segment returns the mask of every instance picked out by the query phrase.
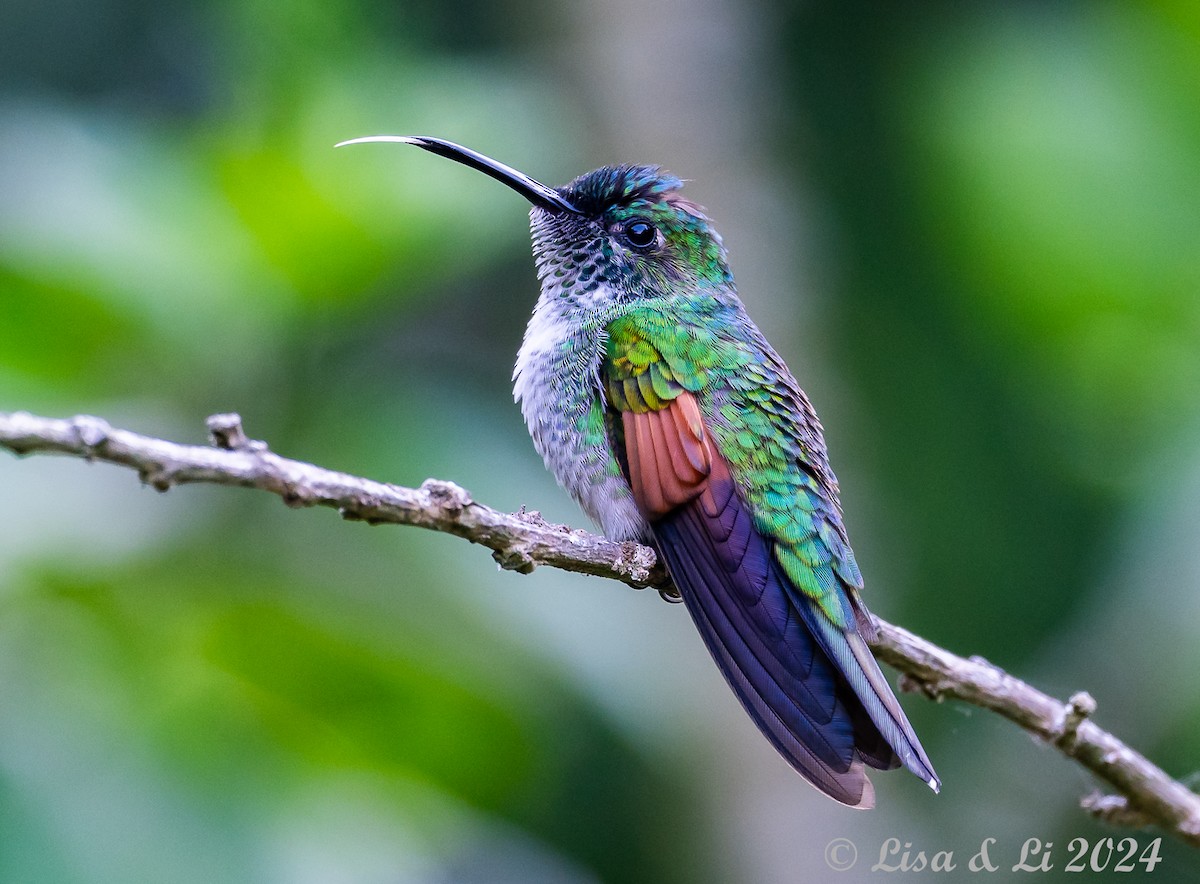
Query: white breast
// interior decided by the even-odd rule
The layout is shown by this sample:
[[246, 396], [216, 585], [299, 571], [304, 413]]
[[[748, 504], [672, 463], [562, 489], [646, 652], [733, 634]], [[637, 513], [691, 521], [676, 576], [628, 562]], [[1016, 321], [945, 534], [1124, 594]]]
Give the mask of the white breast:
[[513, 373], [514, 393], [536, 448], [551, 473], [607, 535], [614, 539], [640, 539], [648, 536], [648, 526], [636, 508], [629, 485], [617, 469], [607, 442], [590, 442], [584, 429], [588, 414], [601, 395], [597, 375], [604, 341], [597, 331], [586, 332], [580, 323], [572, 323], [567, 312], [570, 308], [543, 297], [529, 322]]

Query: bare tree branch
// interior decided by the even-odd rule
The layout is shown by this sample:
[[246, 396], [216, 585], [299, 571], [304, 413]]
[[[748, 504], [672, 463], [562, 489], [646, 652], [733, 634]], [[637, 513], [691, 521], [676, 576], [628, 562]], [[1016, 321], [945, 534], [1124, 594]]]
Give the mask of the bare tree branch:
[[[548, 524], [536, 513], [505, 514], [472, 500], [465, 490], [450, 482], [427, 480], [419, 490], [383, 483], [280, 457], [244, 435], [237, 415], [216, 415], [207, 421], [214, 447], [183, 445], [110, 427], [103, 419], [83, 416], [63, 421], [0, 411], [0, 446], [17, 454], [56, 453], [116, 464], [136, 470], [143, 482], [163, 492], [175, 485], [198, 482], [256, 488], [276, 494], [291, 507], [320, 506], [336, 508], [345, 519], [411, 525], [449, 533], [489, 547], [500, 566], [527, 574], [540, 564], [617, 580], [638, 588], [653, 586], [668, 596], [676, 594], [652, 549], [633, 543], [616, 543], [581, 530]], [[998, 713], [1058, 749], [1104, 781], [1116, 794], [1092, 793], [1081, 800], [1085, 810], [1113, 825], [1155, 825], [1194, 846], [1200, 846], [1200, 796], [1094, 723], [1095, 701], [1086, 693], [1076, 693], [1064, 704], [976, 656], [966, 660], [894, 625], [879, 620], [880, 636], [872, 645], [877, 656], [903, 673], [902, 686], [937, 700], [955, 698]]]

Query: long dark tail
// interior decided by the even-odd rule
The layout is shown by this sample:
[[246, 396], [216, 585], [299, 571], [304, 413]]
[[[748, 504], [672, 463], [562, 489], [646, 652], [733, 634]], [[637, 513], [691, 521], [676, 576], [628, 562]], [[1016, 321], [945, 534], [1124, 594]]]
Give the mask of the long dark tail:
[[653, 529], [669, 570], [706, 645], [747, 712], [786, 760], [815, 787], [845, 805], [862, 808], [874, 806], [874, 791], [863, 767], [887, 769], [902, 763], [936, 789], [937, 776], [851, 617], [851, 630], [841, 631], [792, 585], [772, 556], [771, 544], [754, 529], [750, 513], [737, 496], [727, 476], [712, 475], [703, 494], [657, 521]]

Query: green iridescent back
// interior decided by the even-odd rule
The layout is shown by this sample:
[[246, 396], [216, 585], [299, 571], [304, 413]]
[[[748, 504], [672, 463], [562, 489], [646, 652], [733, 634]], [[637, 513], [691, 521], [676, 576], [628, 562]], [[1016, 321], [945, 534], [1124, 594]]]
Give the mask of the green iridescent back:
[[755, 528], [774, 542], [774, 556], [795, 586], [813, 600], [833, 623], [844, 629], [854, 618], [844, 591], [860, 589], [863, 583], [842, 523], [836, 478], [829, 466], [818, 420], [806, 396], [738, 303], [702, 291], [690, 296], [638, 301], [606, 325], [607, 340], [602, 370], [609, 407], [619, 410], [641, 411], [659, 409], [685, 389], [696, 395], [718, 448], [753, 514]]

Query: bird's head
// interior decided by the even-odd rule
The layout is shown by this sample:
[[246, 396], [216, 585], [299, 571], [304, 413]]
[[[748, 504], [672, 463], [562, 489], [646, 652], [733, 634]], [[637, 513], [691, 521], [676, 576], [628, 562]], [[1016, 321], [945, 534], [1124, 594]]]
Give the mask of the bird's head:
[[609, 165], [583, 175], [561, 188], [551, 188], [514, 169], [460, 145], [428, 136], [372, 136], [349, 141], [342, 144], [385, 141], [411, 144], [479, 170], [513, 188], [532, 204], [531, 219], [534, 252], [544, 300], [560, 301], [564, 306], [594, 311], [621, 302], [691, 293], [703, 289], [726, 290], [733, 281], [721, 239], [700, 207], [681, 196], [682, 180], [654, 166]]

